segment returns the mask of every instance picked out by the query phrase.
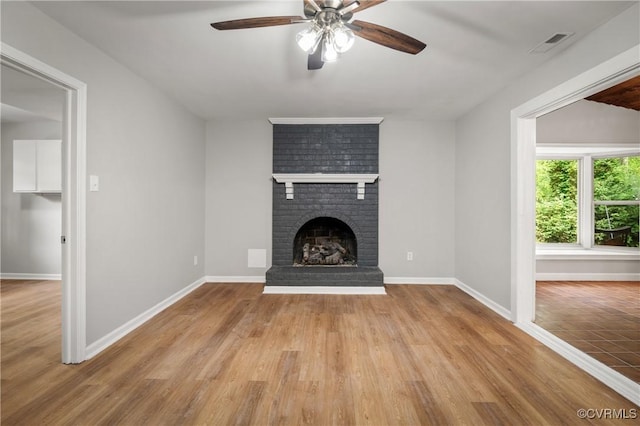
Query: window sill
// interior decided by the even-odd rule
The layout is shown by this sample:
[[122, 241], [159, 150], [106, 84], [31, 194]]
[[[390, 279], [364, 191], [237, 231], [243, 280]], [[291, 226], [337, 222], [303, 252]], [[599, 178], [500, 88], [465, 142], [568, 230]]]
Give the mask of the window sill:
[[586, 249], [579, 247], [562, 247], [558, 248], [536, 247], [536, 260], [630, 260], [635, 261], [640, 260], [640, 250], [631, 248], [598, 247], [596, 248]]

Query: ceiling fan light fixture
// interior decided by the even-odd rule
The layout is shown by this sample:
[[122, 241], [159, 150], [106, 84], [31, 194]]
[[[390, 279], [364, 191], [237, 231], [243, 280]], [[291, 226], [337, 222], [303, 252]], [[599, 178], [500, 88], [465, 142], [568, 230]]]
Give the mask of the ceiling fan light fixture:
[[313, 53], [316, 49], [318, 45], [323, 34], [323, 30], [314, 24], [297, 33], [296, 38], [297, 43], [302, 50], [309, 54]]
[[333, 43], [335, 50], [339, 53], [344, 53], [350, 49], [354, 45], [355, 37], [353, 31], [348, 28], [341, 22], [338, 22], [332, 30], [333, 32]]
[[338, 52], [335, 47], [335, 44], [333, 39], [333, 35], [331, 32], [327, 32], [324, 37], [323, 41], [323, 45], [322, 60], [325, 62], [335, 62], [338, 58]]

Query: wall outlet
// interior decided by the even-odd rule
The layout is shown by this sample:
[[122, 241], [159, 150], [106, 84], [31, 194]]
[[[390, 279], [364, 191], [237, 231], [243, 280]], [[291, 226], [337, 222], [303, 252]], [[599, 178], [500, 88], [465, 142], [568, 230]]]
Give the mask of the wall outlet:
[[407, 251], [407, 261], [412, 261], [413, 259], [413, 252], [411, 251]]
[[193, 262], [194, 266], [197, 266], [198, 264], [198, 256], [196, 255], [194, 255]]

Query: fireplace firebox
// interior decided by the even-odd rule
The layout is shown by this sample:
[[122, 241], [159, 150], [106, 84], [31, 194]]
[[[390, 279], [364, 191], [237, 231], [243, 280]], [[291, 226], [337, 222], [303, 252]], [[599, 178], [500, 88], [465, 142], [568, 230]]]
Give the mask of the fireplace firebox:
[[293, 255], [293, 266], [357, 266], [357, 244], [355, 235], [349, 226], [336, 218], [320, 217], [311, 220], [303, 225], [297, 233], [294, 240]]

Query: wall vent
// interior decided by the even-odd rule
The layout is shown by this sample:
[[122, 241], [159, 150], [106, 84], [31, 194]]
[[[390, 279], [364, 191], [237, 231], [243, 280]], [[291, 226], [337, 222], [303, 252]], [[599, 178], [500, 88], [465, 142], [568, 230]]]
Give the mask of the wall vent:
[[575, 33], [567, 32], [562, 33], [556, 33], [551, 36], [541, 43], [528, 52], [532, 54], [540, 53], [544, 53], [555, 47], [562, 42], [570, 37]]

